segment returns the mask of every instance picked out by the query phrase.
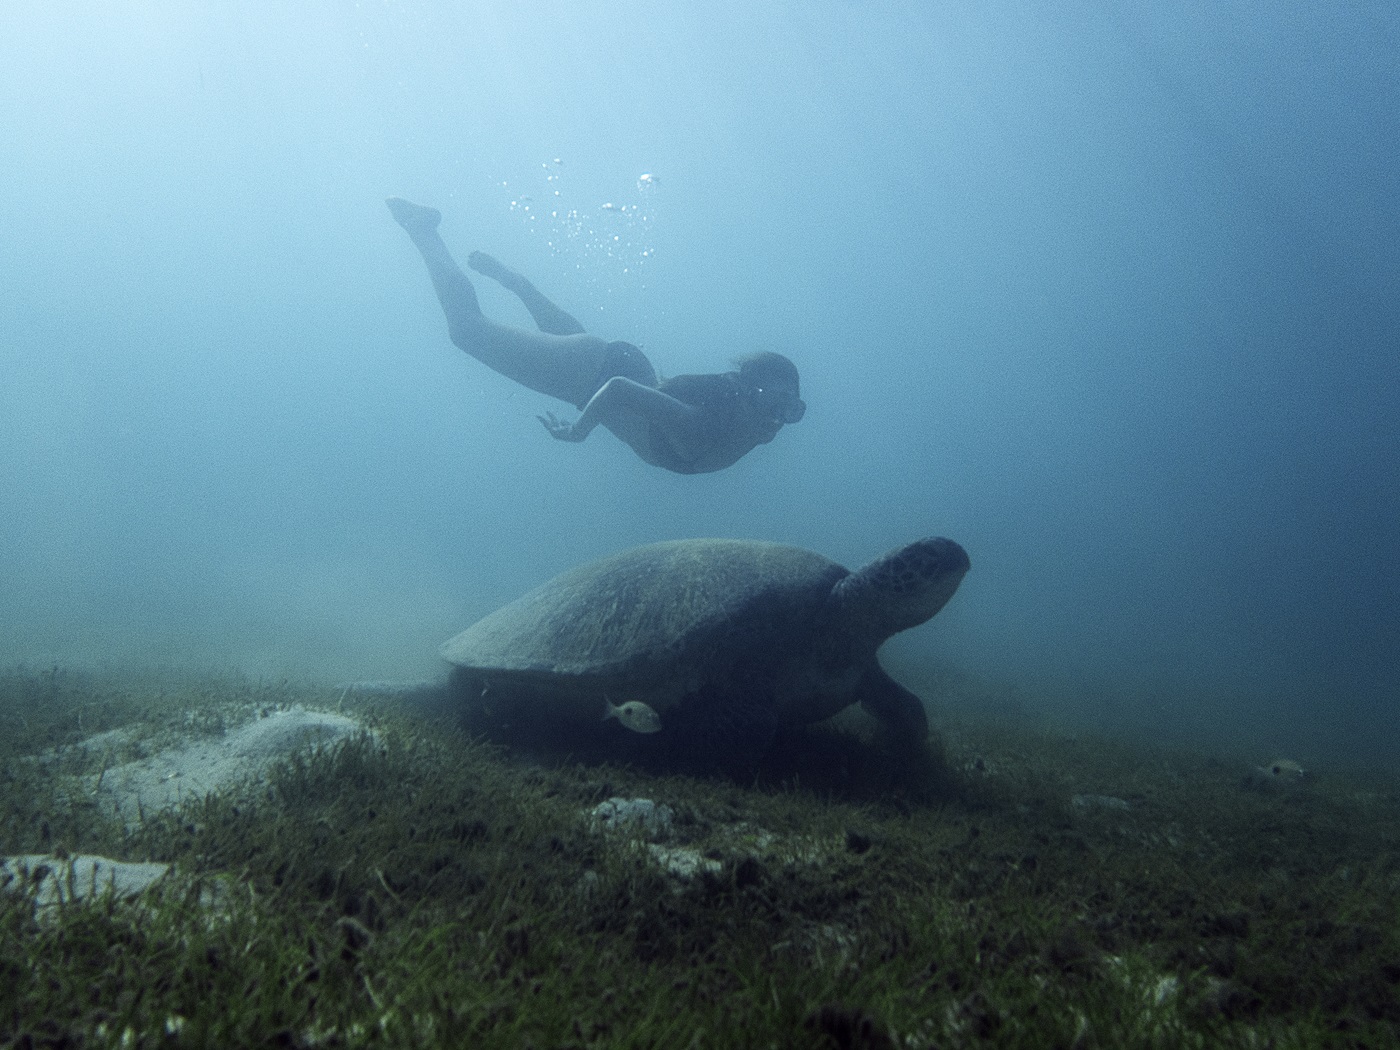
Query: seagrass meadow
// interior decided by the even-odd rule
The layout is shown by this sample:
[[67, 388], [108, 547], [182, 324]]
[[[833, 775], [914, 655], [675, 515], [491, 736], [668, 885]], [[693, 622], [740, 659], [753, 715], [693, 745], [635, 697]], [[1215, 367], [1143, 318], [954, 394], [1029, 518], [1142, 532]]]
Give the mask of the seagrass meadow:
[[[543, 744], [529, 752], [476, 736], [447, 712], [411, 711], [321, 686], [168, 675], [139, 677], [15, 671], [0, 678], [0, 852], [169, 862], [171, 870], [138, 895], [42, 902], [36, 881], [12, 877], [0, 898], [0, 1045], [20, 1047], [147, 1046], [850, 1047], [1376, 1047], [1400, 1043], [1400, 800], [1394, 779], [1324, 772], [1283, 787], [1252, 777], [1249, 761], [961, 715], [936, 718], [942, 741], [927, 763], [895, 768], [855, 730], [822, 726], [781, 740], [778, 758], [744, 780], [621, 766]], [[335, 744], [291, 755], [229, 788], [126, 822], [93, 789], [113, 764], [151, 754], [179, 734], [216, 740], [238, 725], [296, 705], [351, 715], [363, 728]], [[598, 814], [610, 802], [649, 800], [658, 819], [602, 826]]]

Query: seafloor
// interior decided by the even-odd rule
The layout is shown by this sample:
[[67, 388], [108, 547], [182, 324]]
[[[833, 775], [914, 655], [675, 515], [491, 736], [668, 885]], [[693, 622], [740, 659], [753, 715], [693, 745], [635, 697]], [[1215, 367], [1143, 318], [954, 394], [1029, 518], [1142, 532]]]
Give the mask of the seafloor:
[[[173, 865], [142, 894], [44, 902], [37, 876], [13, 876], [0, 896], [0, 1044], [11, 1046], [966, 1047], [1400, 1046], [1400, 796], [1395, 779], [1336, 773], [1281, 778], [1239, 759], [1031, 728], [1007, 719], [938, 718], [942, 749], [926, 764], [897, 765], [859, 736], [829, 728], [788, 735], [778, 757], [745, 779], [673, 775], [473, 740], [455, 718], [327, 688], [171, 676], [117, 679], [56, 671], [0, 675], [0, 854], [92, 855]], [[108, 790], [109, 771], [193, 736], [216, 742], [241, 725], [297, 706], [351, 715], [366, 729], [178, 807], [121, 815]]]

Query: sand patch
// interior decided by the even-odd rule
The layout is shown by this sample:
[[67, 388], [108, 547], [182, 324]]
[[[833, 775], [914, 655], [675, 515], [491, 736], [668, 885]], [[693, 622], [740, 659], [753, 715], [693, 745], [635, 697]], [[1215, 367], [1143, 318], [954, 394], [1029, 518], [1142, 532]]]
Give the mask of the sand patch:
[[[195, 739], [139, 760], [112, 767], [82, 778], [83, 791], [107, 806], [129, 827], [152, 815], [243, 781], [260, 777], [272, 763], [295, 753], [330, 745], [362, 729], [358, 722], [345, 716], [295, 707], [266, 713], [243, 726], [217, 736]], [[137, 896], [171, 868], [167, 863], [127, 862], [94, 855], [27, 854], [0, 858], [0, 890], [34, 892], [36, 903], [44, 907], [112, 894], [123, 899]], [[69, 748], [48, 752], [33, 760], [47, 765], [75, 750], [91, 754], [107, 752], [132, 740], [132, 730], [120, 729], [99, 734]]]
[[0, 889], [11, 890], [30, 889], [37, 904], [42, 907], [85, 900], [110, 893], [119, 898], [130, 898], [138, 895], [169, 870], [170, 865], [162, 863], [136, 863], [117, 861], [94, 855], [75, 855], [64, 858], [43, 854], [27, 854], [0, 859]]
[[341, 715], [296, 707], [269, 713], [221, 736], [201, 739], [162, 751], [149, 757], [107, 769], [89, 781], [92, 791], [130, 827], [150, 814], [172, 808], [251, 777], [260, 776], [272, 763], [299, 751], [330, 745], [361, 729], [357, 721]]

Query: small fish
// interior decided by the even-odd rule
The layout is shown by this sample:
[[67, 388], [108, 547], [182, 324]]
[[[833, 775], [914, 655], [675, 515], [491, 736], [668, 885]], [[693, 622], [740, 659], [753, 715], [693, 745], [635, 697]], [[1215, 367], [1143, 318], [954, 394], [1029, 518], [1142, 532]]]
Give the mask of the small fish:
[[616, 718], [626, 728], [634, 732], [646, 734], [658, 732], [662, 727], [660, 717], [652, 707], [640, 701], [629, 701], [617, 706], [605, 699], [606, 706], [603, 719]]
[[1291, 791], [1300, 789], [1306, 782], [1306, 772], [1300, 764], [1288, 758], [1278, 758], [1267, 765], [1256, 767], [1247, 775], [1244, 782], [1245, 786], [1258, 790], [1278, 790]]

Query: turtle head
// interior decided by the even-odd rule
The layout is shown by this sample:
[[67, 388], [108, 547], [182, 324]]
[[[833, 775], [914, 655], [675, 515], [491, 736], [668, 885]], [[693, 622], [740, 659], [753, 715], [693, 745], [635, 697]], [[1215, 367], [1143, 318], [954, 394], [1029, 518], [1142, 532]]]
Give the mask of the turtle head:
[[958, 543], [945, 538], [925, 538], [889, 552], [859, 570], [841, 579], [833, 588], [832, 599], [843, 627], [854, 637], [871, 641], [877, 646], [894, 634], [923, 623], [934, 616], [952, 597], [970, 566], [968, 555]]

